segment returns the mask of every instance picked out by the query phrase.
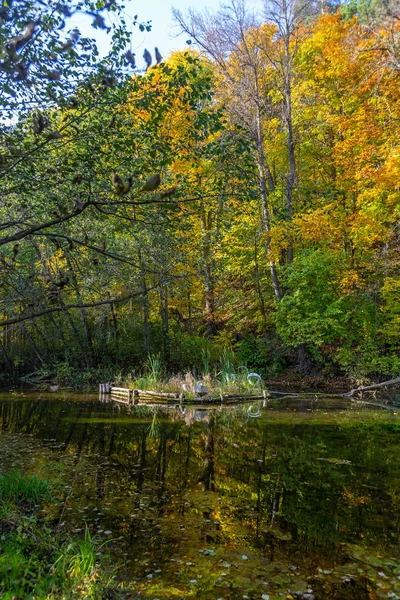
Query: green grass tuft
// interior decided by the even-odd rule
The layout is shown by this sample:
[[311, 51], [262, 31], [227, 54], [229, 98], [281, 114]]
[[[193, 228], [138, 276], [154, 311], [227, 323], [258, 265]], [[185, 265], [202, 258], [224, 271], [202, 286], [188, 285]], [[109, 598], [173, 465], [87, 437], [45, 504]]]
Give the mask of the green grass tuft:
[[24, 503], [37, 504], [51, 498], [51, 489], [49, 483], [35, 475], [29, 476], [25, 476], [15, 470], [4, 475], [0, 476], [0, 502], [7, 504], [11, 503], [16, 504]]

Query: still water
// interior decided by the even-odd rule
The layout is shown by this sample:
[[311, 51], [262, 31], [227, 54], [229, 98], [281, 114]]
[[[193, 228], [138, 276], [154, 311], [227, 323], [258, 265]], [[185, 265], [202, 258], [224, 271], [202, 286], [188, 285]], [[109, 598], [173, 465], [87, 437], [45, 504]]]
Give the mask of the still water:
[[329, 598], [400, 598], [400, 413], [331, 400], [291, 400], [232, 407], [194, 408], [143, 406], [130, 407], [88, 396], [73, 397], [53, 394], [27, 395], [12, 393], [0, 396], [0, 471], [16, 469], [30, 474], [35, 473], [59, 482], [58, 501], [42, 509], [44, 520], [82, 536], [85, 526], [102, 539], [107, 539], [120, 578], [134, 581], [137, 598], [157, 599], [176, 598], [230, 599]]

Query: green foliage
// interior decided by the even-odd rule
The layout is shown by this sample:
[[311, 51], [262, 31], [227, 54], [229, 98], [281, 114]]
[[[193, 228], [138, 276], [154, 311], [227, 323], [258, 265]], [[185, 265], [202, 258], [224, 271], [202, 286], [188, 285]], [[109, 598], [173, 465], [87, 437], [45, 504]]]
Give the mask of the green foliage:
[[25, 518], [20, 516], [18, 526], [3, 537], [1, 544], [0, 567], [0, 588], [3, 598], [10, 600], [15, 597], [44, 599], [69, 598], [102, 598], [108, 587], [112, 587], [114, 583], [112, 572], [102, 570], [100, 566], [103, 543], [91, 537], [87, 529], [84, 539], [71, 542], [66, 544], [47, 527], [43, 529], [33, 518], [29, 523]]
[[57, 362], [53, 364], [37, 370], [35, 373], [23, 378], [26, 383], [38, 385], [40, 388], [48, 389], [49, 381], [54, 384], [82, 391], [87, 391], [98, 386], [99, 381], [109, 381], [113, 380], [120, 369], [117, 365], [111, 364], [100, 364], [96, 367], [90, 368], [81, 368], [77, 365], [72, 364], [68, 362]]
[[47, 481], [39, 478], [35, 475], [29, 476], [25, 476], [15, 470], [11, 472], [0, 476], [0, 502], [11, 503], [15, 504], [26, 503], [33, 505], [48, 500], [51, 496], [51, 490]]
[[[67, 0], [62, 4], [55, 4], [46, 0], [39, 2], [30, 0], [17, 4], [10, 2], [2, 4], [0, 39], [1, 56], [0, 77], [2, 92], [0, 107], [9, 116], [16, 116], [12, 111], [28, 114], [34, 105], [50, 106], [66, 105], [71, 92], [75, 92], [78, 84], [82, 85], [101, 84], [102, 79], [107, 76], [121, 64], [121, 55], [130, 37], [125, 21], [125, 16], [120, 12], [123, 8], [116, 2], [109, 4], [87, 0], [78, 3], [71, 0]], [[92, 28], [105, 30], [110, 34], [111, 48], [107, 57], [101, 58], [94, 38], [82, 36], [78, 28], [71, 30], [69, 20], [78, 15], [87, 15], [93, 17]], [[140, 28], [149, 29], [149, 24], [140, 24]], [[138, 25], [136, 18], [131, 25]]]
[[[350, 0], [334, 15], [335, 1], [314, 5], [304, 9], [288, 35], [291, 58], [286, 57], [271, 22], [243, 32], [246, 52], [239, 43], [234, 53], [219, 45], [210, 59], [192, 49], [176, 53], [145, 72], [127, 73], [122, 56], [130, 35], [119, 3], [15, 3], [2, 9], [0, 79], [4, 84], [3, 107], [13, 111], [21, 104], [21, 118], [9, 121], [0, 131], [0, 228], [0, 322], [6, 329], [0, 347], [1, 378], [26, 376], [31, 383], [67, 385], [81, 390], [132, 373], [150, 383], [173, 373], [220, 373], [221, 385], [231, 386], [239, 364], [270, 375], [297, 365], [295, 348], [305, 344], [315, 361], [338, 365], [344, 372], [383, 375], [396, 368], [400, 348], [398, 282], [398, 103], [397, 86], [399, 25], [391, 3]], [[57, 51], [70, 12], [90, 13], [95, 29], [110, 20], [111, 56], [101, 59], [93, 41], [79, 36], [65, 51]], [[29, 19], [42, 18], [36, 35], [11, 56], [7, 45]], [[206, 34], [213, 21], [199, 19], [206, 47], [213, 35]], [[222, 10], [220, 17], [224, 29], [239, 16]], [[15, 76], [25, 59], [33, 78]], [[150, 176], [161, 184], [153, 190], [143, 187]], [[56, 62], [60, 77], [47, 78]], [[232, 346], [235, 356], [225, 353]]]
[[350, 19], [355, 16], [363, 23], [379, 22], [383, 18], [395, 10], [394, 2], [390, 0], [346, 0], [341, 4], [340, 11], [344, 19]]
[[219, 366], [220, 368], [218, 373], [222, 386], [229, 385], [234, 381], [236, 377], [235, 366], [235, 356], [232, 348], [224, 348], [219, 359]]
[[84, 538], [70, 541], [39, 520], [35, 511], [41, 504], [52, 500], [51, 490], [54, 485], [35, 476], [25, 476], [14, 471], [0, 477], [0, 526], [2, 533], [0, 540], [0, 595], [6, 600], [14, 598], [34, 598], [40, 600], [66, 598], [102, 598], [107, 589], [115, 584], [112, 569], [101, 569], [101, 562], [105, 560], [104, 548], [107, 543], [92, 536], [86, 526]]
[[317, 348], [326, 343], [330, 343], [348, 336], [348, 326], [351, 316], [351, 303], [348, 297], [340, 295], [338, 289], [338, 279], [344, 260], [324, 249], [319, 249], [314, 251], [304, 251], [296, 257], [294, 261], [287, 270], [286, 279], [286, 287], [287, 293], [281, 302], [277, 305], [276, 318], [277, 332], [288, 345], [295, 347], [301, 344], [309, 344]]
[[356, 347], [345, 346], [337, 350], [335, 354], [335, 359], [340, 366], [355, 380], [363, 377], [376, 378], [383, 376], [389, 378], [400, 371], [400, 358], [398, 353], [392, 351], [383, 345], [379, 345], [376, 341], [368, 341]]
[[113, 576], [109, 573], [105, 574], [100, 568], [100, 557], [103, 549], [109, 542], [103, 542], [95, 536], [92, 536], [87, 526], [86, 528], [84, 538], [69, 543], [67, 547], [60, 550], [59, 555], [52, 567], [52, 571], [58, 574], [59, 579], [64, 579], [64, 586], [70, 590], [70, 594], [74, 597], [83, 598], [97, 598], [101, 597], [105, 587], [113, 581]]
[[[48, 546], [44, 537], [32, 523], [28, 524], [23, 521], [15, 531], [3, 537], [1, 544], [0, 567], [0, 589], [4, 600], [10, 600], [16, 597], [25, 598], [34, 597], [41, 600], [47, 597], [56, 582], [54, 576], [50, 574], [48, 561], [51, 556], [52, 546]], [[35, 543], [34, 539], [29, 534], [36, 535], [39, 533], [39, 543]]]
[[387, 342], [396, 344], [398, 340], [398, 332], [400, 328], [400, 278], [389, 277], [384, 280], [380, 293], [383, 302], [381, 309], [383, 323], [382, 328], [382, 332]]
[[145, 366], [151, 381], [156, 382], [161, 378], [163, 371], [163, 366], [160, 354], [150, 354], [147, 359]]
[[398, 339], [396, 325], [398, 318], [398, 292], [395, 280], [387, 280], [380, 292], [384, 302], [382, 309], [378, 308], [374, 296], [366, 290], [354, 290], [350, 293], [342, 293], [340, 289], [343, 274], [346, 270], [346, 256], [339, 257], [327, 249], [320, 249], [312, 251], [305, 251], [297, 257], [287, 271], [286, 283], [289, 291], [277, 307], [276, 316], [277, 331], [288, 346], [294, 347], [305, 343], [319, 361], [327, 360], [335, 362], [352, 377], [390, 375], [399, 371], [400, 359], [395, 349]]

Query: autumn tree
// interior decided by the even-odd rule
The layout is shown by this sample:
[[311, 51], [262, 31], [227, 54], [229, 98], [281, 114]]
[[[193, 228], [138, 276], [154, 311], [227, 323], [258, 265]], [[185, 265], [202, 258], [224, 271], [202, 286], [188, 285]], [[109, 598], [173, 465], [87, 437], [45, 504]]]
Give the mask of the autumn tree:
[[[387, 287], [396, 286], [393, 274], [396, 251], [398, 208], [398, 187], [395, 181], [398, 168], [397, 146], [395, 139], [398, 135], [398, 97], [393, 93], [397, 72], [375, 49], [376, 38], [355, 20], [346, 22], [338, 15], [321, 17], [299, 48], [302, 76], [295, 90], [296, 102], [300, 102], [298, 127], [301, 132], [299, 163], [302, 185], [302, 209], [293, 222], [299, 256], [290, 272], [288, 283], [297, 292], [278, 307], [279, 332], [292, 345], [307, 340], [315, 348], [324, 347], [326, 352], [348, 368], [364, 370], [386, 368], [390, 373], [398, 362], [393, 338], [386, 338]], [[340, 348], [334, 349], [334, 343], [341, 344]]]
[[266, 234], [266, 252], [270, 267], [272, 282], [276, 298], [280, 301], [282, 294], [276, 264], [269, 256], [271, 221], [271, 209], [269, 196], [275, 189], [275, 184], [265, 145], [263, 126], [263, 119], [270, 109], [268, 98], [263, 94], [264, 81], [263, 74], [264, 67], [258, 57], [257, 48], [250, 33], [258, 27], [257, 17], [248, 12], [243, 2], [236, 0], [216, 14], [200, 13], [190, 10], [187, 17], [175, 10], [175, 17], [181, 27], [213, 60], [221, 75], [222, 96], [225, 101], [233, 122], [244, 125], [254, 146], [254, 157], [258, 172], [258, 182], [262, 207], [263, 223]]

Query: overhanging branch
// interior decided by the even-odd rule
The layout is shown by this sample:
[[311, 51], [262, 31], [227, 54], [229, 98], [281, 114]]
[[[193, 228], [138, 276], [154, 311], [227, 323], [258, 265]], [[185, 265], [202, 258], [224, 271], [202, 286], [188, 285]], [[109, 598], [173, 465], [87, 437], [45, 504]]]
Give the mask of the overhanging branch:
[[[6, 320], [0, 321], [0, 327], [4, 327], [40, 317], [51, 313], [60, 312], [64, 312], [67, 310], [74, 309], [91, 308], [99, 306], [121, 303], [136, 297], [143, 295], [142, 291], [120, 297], [112, 298], [95, 302], [89, 303], [74, 304], [52, 307], [33, 313], [20, 315]], [[147, 292], [148, 292], [158, 287], [163, 282], [159, 282], [155, 285], [147, 288]]]

